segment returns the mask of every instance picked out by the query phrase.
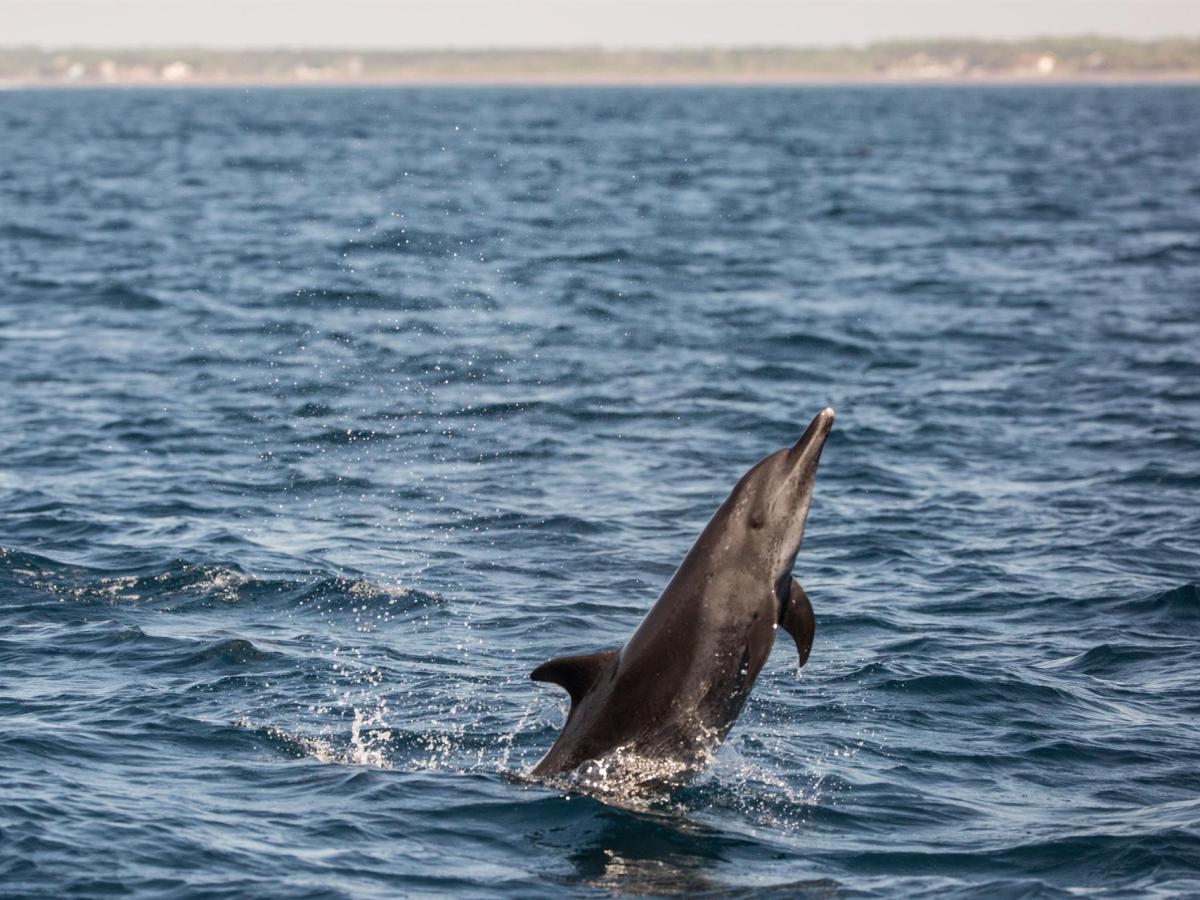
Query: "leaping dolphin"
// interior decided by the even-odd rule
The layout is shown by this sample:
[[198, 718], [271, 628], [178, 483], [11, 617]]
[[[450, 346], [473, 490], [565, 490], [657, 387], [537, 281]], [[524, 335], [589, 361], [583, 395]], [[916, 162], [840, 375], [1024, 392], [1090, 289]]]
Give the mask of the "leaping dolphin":
[[767, 456], [745, 474], [705, 528], [653, 607], [623, 648], [549, 660], [530, 673], [533, 680], [558, 684], [570, 693], [571, 707], [564, 727], [553, 746], [531, 773], [536, 777], [560, 775], [620, 750], [643, 760], [670, 760], [688, 769], [724, 739], [739, 714], [772, 647], [777, 627], [783, 627], [795, 641], [801, 667], [808, 660], [814, 633], [814, 617], [809, 598], [791, 573], [803, 536], [820, 455], [834, 420], [834, 410], [822, 409], [795, 445]]

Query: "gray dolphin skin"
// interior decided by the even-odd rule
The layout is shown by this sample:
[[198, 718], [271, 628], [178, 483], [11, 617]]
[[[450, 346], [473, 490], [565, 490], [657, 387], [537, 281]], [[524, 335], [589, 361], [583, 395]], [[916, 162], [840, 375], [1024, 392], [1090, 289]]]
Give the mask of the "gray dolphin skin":
[[826, 407], [813, 420], [796, 444], [767, 456], [745, 474], [709, 522], [651, 610], [623, 647], [591, 654], [552, 659], [531, 672], [532, 680], [558, 684], [569, 692], [572, 706], [558, 739], [532, 772], [535, 777], [559, 776], [620, 749], [642, 759], [674, 761], [689, 769], [724, 739], [739, 714], [774, 642], [778, 626], [793, 637], [802, 667], [808, 659], [814, 634], [814, 618], [809, 598], [791, 574], [803, 536], [820, 455], [834, 420], [834, 411]]

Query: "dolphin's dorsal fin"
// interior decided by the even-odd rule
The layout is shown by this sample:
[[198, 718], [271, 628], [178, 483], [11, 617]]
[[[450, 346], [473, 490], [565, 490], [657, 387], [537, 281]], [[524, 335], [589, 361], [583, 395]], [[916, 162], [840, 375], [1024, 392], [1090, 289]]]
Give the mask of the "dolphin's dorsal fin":
[[815, 629], [815, 620], [811, 604], [805, 591], [796, 579], [792, 577], [789, 587], [789, 595], [784, 607], [779, 625], [790, 634], [795, 642], [799, 657], [799, 666], [803, 667], [807, 661], [811, 650]]
[[536, 668], [531, 674], [531, 679], [535, 681], [555, 683], [567, 690], [571, 697], [573, 709], [594, 685], [598, 676], [608, 663], [614, 659], [620, 651], [613, 649], [585, 655], [559, 657], [548, 661]]

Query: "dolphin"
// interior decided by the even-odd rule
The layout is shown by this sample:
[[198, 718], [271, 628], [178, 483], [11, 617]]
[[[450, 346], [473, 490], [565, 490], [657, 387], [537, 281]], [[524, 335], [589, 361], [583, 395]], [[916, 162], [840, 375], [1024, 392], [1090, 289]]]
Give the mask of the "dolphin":
[[531, 673], [532, 680], [557, 684], [569, 692], [571, 707], [561, 734], [531, 774], [539, 778], [567, 774], [587, 762], [607, 759], [617, 751], [637, 759], [674, 763], [676, 772], [692, 769], [727, 736], [772, 648], [778, 626], [792, 635], [802, 667], [810, 655], [815, 625], [810, 599], [791, 573], [802, 540], [821, 451], [834, 421], [834, 410], [825, 407], [793, 446], [771, 453], [743, 476], [706, 526], [652, 608], [623, 647], [585, 655], [559, 657], [542, 664]]

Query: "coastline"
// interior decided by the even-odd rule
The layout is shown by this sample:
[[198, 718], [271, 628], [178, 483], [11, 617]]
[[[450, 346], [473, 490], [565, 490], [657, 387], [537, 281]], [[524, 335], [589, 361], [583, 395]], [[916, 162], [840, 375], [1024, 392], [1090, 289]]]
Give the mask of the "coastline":
[[1141, 41], [1099, 36], [1039, 37], [1018, 40], [933, 39], [878, 42], [861, 46], [823, 47], [781, 46], [642, 48], [570, 47], [402, 49], [397, 50], [306, 47], [245, 48], [167, 47], [0, 47], [0, 89], [188, 87], [216, 88], [301, 87], [697, 87], [866, 85], [1139, 85], [1200, 83], [1200, 37]]
[[372, 78], [336, 77], [308, 80], [285, 77], [276, 78], [198, 77], [185, 80], [118, 80], [0, 79], [0, 91], [29, 90], [148, 90], [338, 88], [612, 88], [780, 87], [1038, 87], [1090, 86], [1103, 87], [1151, 86], [1180, 87], [1200, 85], [1200, 70], [1162, 73], [1127, 73], [1039, 75], [991, 73], [985, 75], [934, 77], [871, 74], [837, 75], [818, 73], [754, 73], [745, 75], [678, 73], [581, 73], [575, 74], [497, 73], [460, 75], [435, 74]]

